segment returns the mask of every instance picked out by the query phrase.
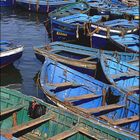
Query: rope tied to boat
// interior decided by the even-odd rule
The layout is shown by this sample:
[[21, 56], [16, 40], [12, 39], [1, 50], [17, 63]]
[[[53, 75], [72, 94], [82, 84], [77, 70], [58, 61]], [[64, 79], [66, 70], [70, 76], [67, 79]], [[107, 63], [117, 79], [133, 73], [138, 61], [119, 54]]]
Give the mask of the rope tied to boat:
[[47, 0], [47, 13], [49, 13], [49, 0]]
[[107, 27], [107, 35], [106, 35], [108, 39], [110, 36], [110, 27]]
[[[94, 31], [90, 31], [88, 26], [90, 25], [88, 24], [87, 29], [87, 35], [90, 36], [90, 47], [92, 47], [92, 36], [94, 33], [98, 33], [100, 30], [100, 29], [97, 25], [97, 27]], [[90, 26], [90, 27], [91, 27], [92, 26]]]
[[91, 32], [88, 33], [90, 37], [91, 36], [94, 34], [99, 32], [100, 30], [99, 26], [97, 26], [97, 28]]
[[80, 25], [78, 23], [77, 25], [76, 34], [76, 38], [79, 39], [79, 29]]
[[124, 39], [125, 31], [122, 27], [121, 32], [122, 39], [123, 37]]
[[29, 7], [28, 9], [30, 12], [31, 8], [31, 0], [29, 0]]
[[87, 25], [85, 21], [83, 25], [84, 35], [86, 35], [86, 25]]
[[37, 0], [36, 3], [36, 10], [38, 13], [39, 5], [39, 0]]

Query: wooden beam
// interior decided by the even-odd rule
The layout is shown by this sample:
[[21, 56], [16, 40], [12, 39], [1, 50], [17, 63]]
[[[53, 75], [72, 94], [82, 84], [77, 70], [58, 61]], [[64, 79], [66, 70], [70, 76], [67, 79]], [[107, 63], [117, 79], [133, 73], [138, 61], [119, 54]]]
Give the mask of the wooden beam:
[[53, 119], [53, 116], [49, 116], [43, 115], [42, 117], [35, 119], [32, 120], [20, 125], [15, 126], [9, 129], [8, 128], [8, 132], [4, 132], [1, 134], [5, 134], [4, 135], [8, 133], [13, 135], [14, 134], [25, 130], [40, 124], [42, 123], [46, 123], [45, 122], [50, 120]]
[[134, 71], [130, 72], [125, 72], [114, 74], [111, 75], [112, 78], [115, 79], [125, 76], [127, 77], [138, 76], [139, 76], [139, 73], [137, 72], [132, 72]]
[[73, 128], [69, 130], [67, 130], [54, 136], [47, 139], [48, 140], [62, 140], [67, 138], [79, 132], [77, 131], [79, 130], [74, 129], [77, 127]]
[[[91, 56], [84, 58], [80, 59], [80, 61], [86, 61], [97, 58], [98, 57], [92, 57]], [[97, 64], [97, 62], [94, 63]]]
[[126, 90], [130, 92], [140, 90], [140, 87], [138, 86], [131, 86], [126, 89]]
[[100, 115], [102, 116], [99, 116], [99, 118], [108, 122], [111, 124], [113, 124], [113, 120], [104, 115]]
[[139, 121], [140, 119], [138, 115], [134, 115], [136, 116], [132, 116], [127, 118], [120, 119], [113, 122], [113, 125], [117, 125], [115, 126], [119, 125], [123, 125], [137, 121]]
[[104, 139], [104, 137], [98, 134], [97, 133], [97, 132], [90, 131], [87, 129], [81, 127], [81, 128], [76, 129], [79, 131], [79, 132], [84, 134], [91, 138], [96, 139]]
[[69, 101], [80, 100], [88, 99], [92, 99], [96, 98], [101, 97], [101, 95], [89, 94], [85, 94], [83, 95], [77, 96], [65, 98], [65, 101]]
[[52, 86], [56, 88], [60, 88], [72, 86], [81, 86], [74, 83], [68, 82], [64, 82], [62, 83], [54, 83], [52, 84], [50, 83], [47, 85]]
[[128, 123], [133, 123], [131, 122], [139, 121], [140, 119], [138, 115], [133, 116], [126, 118], [119, 119], [115, 121], [111, 119], [104, 115], [103, 115], [98, 118], [100, 118], [108, 122], [113, 125], [117, 126], [118, 125], [124, 125]]
[[86, 109], [86, 112], [91, 114], [96, 113], [102, 112], [109, 111], [117, 109], [124, 107], [124, 106], [119, 105], [115, 104], [111, 104], [111, 105], [102, 106], [95, 108], [90, 109]]
[[4, 110], [1, 112], [0, 113], [0, 117], [3, 117], [5, 115], [9, 115], [7, 114], [13, 113], [20, 110], [24, 107], [26, 106], [24, 105], [19, 105], [17, 106], [13, 106]]

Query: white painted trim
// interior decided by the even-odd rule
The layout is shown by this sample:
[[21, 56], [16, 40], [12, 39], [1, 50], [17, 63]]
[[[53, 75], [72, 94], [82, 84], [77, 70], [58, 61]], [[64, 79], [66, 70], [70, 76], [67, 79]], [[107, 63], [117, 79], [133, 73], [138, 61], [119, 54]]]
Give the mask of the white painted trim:
[[107, 36], [102, 35], [98, 34], [93, 34], [92, 37], [95, 37], [93, 36], [103, 38], [107, 39]]
[[20, 47], [16, 48], [14, 48], [9, 50], [3, 51], [5, 52], [0, 52], [0, 57], [4, 57], [9, 56], [14, 54], [19, 53], [23, 51], [23, 46]]

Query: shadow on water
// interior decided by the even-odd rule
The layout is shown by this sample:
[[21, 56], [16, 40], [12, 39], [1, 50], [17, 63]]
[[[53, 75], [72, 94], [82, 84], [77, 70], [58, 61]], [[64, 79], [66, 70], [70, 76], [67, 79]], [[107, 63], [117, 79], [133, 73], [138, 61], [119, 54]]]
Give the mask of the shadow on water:
[[50, 41], [48, 37], [48, 33], [46, 31], [43, 23], [46, 19], [46, 15], [41, 14], [31, 13], [20, 8], [11, 9], [9, 8], [1, 8], [1, 40], [8, 40], [15, 41], [16, 43], [24, 45], [24, 49], [22, 57], [17, 61], [14, 64], [14, 66], [9, 66], [6, 68], [2, 69], [3, 77], [2, 75], [1, 85], [17, 84], [17, 83], [21, 84], [21, 91], [25, 94], [34, 96], [42, 98], [44, 98], [44, 96], [38, 89], [34, 81], [34, 77], [39, 70], [41, 69], [42, 63], [37, 60], [34, 54], [33, 50], [33, 46], [44, 45], [49, 43]]
[[10, 65], [9, 65], [1, 69], [0, 76], [0, 86], [6, 86], [14, 84], [17, 84], [18, 85], [22, 83], [22, 79], [19, 69], [18, 69], [12, 64]]

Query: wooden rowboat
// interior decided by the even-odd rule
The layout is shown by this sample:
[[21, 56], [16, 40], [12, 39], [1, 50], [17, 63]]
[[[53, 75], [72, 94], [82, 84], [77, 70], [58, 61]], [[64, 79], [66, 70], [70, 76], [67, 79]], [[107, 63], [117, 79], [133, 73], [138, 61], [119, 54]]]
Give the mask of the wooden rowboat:
[[[126, 135], [119, 130], [117, 130], [113, 128], [110, 129], [109, 127], [104, 125], [99, 122], [92, 120], [92, 121], [87, 118], [77, 115], [69, 111], [64, 110], [46, 103], [41, 100], [31, 96], [27, 96], [18, 91], [10, 89], [4, 88], [0, 88], [1, 92], [0, 93], [1, 108], [0, 112], [1, 122], [1, 135], [8, 139], [31, 139], [35, 140], [46, 139], [51, 140], [62, 139], [71, 140], [75, 139], [92, 140], [97, 140], [106, 139], [110, 140], [113, 138], [114, 140], [121, 139], [121, 138], [131, 140], [135, 140], [135, 137], [129, 134]], [[36, 113], [36, 117], [34, 116], [33, 118], [33, 114]], [[33, 105], [35, 106], [33, 110]]]
[[21, 45], [17, 45], [11, 42], [7, 41], [1, 41], [0, 44], [0, 68], [2, 68], [12, 63], [21, 57], [23, 52], [23, 46]]
[[[112, 112], [116, 112], [120, 109], [121, 116], [125, 115], [124, 109], [127, 107], [127, 110], [131, 110], [131, 106], [126, 106], [127, 97], [130, 96], [134, 96], [135, 95], [130, 95], [126, 92], [124, 92], [113, 86], [105, 84], [85, 74], [83, 74], [57, 62], [49, 59], [46, 59], [41, 70], [40, 81], [41, 88], [45, 95], [52, 101], [57, 105], [66, 109], [68, 109], [72, 110], [81, 115], [90, 117], [91, 121], [93, 119], [100, 118], [100, 116], [105, 115]], [[132, 120], [130, 123], [122, 123], [121, 126], [120, 126], [116, 124], [125, 134], [126, 129], [124, 128], [128, 128], [128, 133], [137, 137], [137, 132], [138, 128], [133, 129], [133, 133], [130, 128], [134, 125]], [[137, 128], [138, 126], [139, 124], [138, 117], [134, 121], [137, 123]], [[138, 116], [138, 110], [138, 108], [134, 114]], [[113, 127], [115, 126], [110, 121], [110, 125]], [[126, 118], [126, 122], [128, 122], [130, 118]], [[135, 103], [137, 107], [139, 106], [138, 102]], [[121, 117], [117, 120], [122, 119], [122, 117]]]
[[114, 85], [118, 87], [123, 90], [127, 91], [128, 92], [140, 93], [139, 84], [139, 68], [132, 65], [128, 63], [122, 61], [118, 61], [114, 58], [104, 55], [102, 55], [100, 59], [101, 70], [100, 72], [102, 71], [104, 75], [104, 79], [102, 76], [102, 80], [103, 79], [109, 83]]

